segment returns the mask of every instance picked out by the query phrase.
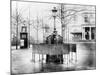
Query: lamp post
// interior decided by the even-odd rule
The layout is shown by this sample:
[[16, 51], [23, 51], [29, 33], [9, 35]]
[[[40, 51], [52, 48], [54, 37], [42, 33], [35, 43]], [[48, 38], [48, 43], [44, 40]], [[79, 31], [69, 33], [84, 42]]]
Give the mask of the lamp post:
[[57, 11], [56, 7], [53, 7], [52, 11], [54, 20], [54, 31], [56, 31], [56, 25], [55, 21], [56, 17], [56, 14], [58, 10]]
[[30, 49], [30, 5], [29, 7], [29, 16], [28, 21], [29, 19], [28, 23], [29, 27], [29, 41], [28, 39], [29, 43], [28, 41], [29, 47]]

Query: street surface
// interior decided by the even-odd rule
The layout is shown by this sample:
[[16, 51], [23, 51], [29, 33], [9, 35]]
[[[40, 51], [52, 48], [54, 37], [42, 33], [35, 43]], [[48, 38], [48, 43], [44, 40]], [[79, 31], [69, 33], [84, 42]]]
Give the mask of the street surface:
[[[39, 62], [38, 55], [38, 53], [35, 58], [36, 62], [35, 63], [32, 59], [32, 50], [35, 50], [33, 49], [32, 48], [32, 47], [28, 49], [20, 49], [16, 50], [13, 46], [12, 48], [13, 48], [11, 51], [12, 56], [11, 61], [12, 65], [11, 63], [12, 68], [11, 66], [12, 73], [21, 73], [19, 74], [34, 73], [49, 72], [63, 71], [67, 71], [80, 70], [95, 69], [95, 43], [78, 43], [77, 46], [77, 54], [76, 52], [77, 58], [77, 62], [76, 64], [75, 59], [76, 61], [75, 56], [76, 58], [75, 53], [70, 53], [70, 55], [73, 54], [73, 60], [70, 60], [72, 59], [67, 56], [69, 56], [68, 54], [64, 55], [64, 63], [62, 64], [52, 64], [54, 63], [46, 64], [44, 59], [43, 63], [42, 64], [40, 60]], [[41, 58], [40, 59], [41, 61]]]

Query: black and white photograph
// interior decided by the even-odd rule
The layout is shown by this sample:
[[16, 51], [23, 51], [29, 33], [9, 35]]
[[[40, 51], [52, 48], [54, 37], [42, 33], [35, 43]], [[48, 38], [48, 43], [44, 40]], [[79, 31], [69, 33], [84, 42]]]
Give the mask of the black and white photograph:
[[23, 0], [11, 0], [10, 21], [11, 19], [10, 28], [10, 40], [11, 48], [10, 46], [11, 52], [11, 62], [10, 60], [11, 67], [10, 65], [12, 75], [26, 74], [44, 73], [70, 71], [90, 70], [95, 70], [96, 68], [96, 6], [94, 5], [90, 5], [63, 3], [44, 2]]

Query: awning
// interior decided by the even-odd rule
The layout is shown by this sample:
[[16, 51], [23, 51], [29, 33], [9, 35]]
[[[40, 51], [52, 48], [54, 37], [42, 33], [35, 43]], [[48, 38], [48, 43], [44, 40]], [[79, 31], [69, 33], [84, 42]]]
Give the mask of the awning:
[[71, 34], [76, 35], [82, 35], [82, 32], [71, 32]]

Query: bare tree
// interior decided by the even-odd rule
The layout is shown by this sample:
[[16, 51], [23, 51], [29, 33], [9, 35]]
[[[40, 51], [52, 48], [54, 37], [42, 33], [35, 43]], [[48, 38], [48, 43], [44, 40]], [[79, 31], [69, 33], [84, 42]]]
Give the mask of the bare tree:
[[41, 21], [38, 17], [38, 15], [35, 20], [33, 20], [35, 19], [31, 20], [32, 24], [29, 24], [33, 26], [33, 30], [34, 28], [37, 32], [36, 35], [37, 33], [36, 38], [37, 36], [37, 42], [38, 44], [38, 31], [42, 28], [42, 24]]
[[49, 25], [45, 23], [43, 18], [39, 18], [37, 15], [37, 18], [35, 20], [31, 20], [31, 24], [29, 24], [33, 26], [33, 30], [34, 29], [38, 32], [35, 34], [37, 34], [36, 38], [37, 36], [37, 44], [39, 42], [38, 39], [39, 41], [38, 37], [39, 33], [38, 35], [40, 29], [41, 31], [42, 29], [43, 37], [43, 43], [45, 39], [46, 34], [45, 36], [45, 33], [48, 33], [49, 28], [50, 29]]
[[[67, 26], [72, 20], [76, 15], [77, 13], [87, 10], [86, 8], [76, 9], [74, 7], [67, 9], [66, 8], [64, 4], [60, 4], [60, 7], [58, 8], [59, 12], [57, 16], [60, 18], [62, 27], [62, 36], [64, 39], [65, 35], [65, 30]], [[68, 34], [68, 36], [69, 36], [69, 35]]]
[[18, 27], [22, 22], [23, 18], [21, 13], [19, 12], [17, 6], [16, 9], [11, 17], [12, 19], [12, 25], [15, 26], [16, 26], [16, 49], [18, 49]]

